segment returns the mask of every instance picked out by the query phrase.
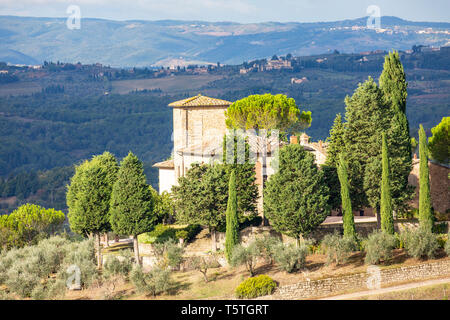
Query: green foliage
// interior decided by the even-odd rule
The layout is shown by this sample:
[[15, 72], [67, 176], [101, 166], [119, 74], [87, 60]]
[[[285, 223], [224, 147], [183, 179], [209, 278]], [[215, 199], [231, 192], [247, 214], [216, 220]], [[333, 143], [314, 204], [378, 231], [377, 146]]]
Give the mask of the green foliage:
[[300, 111], [293, 99], [281, 94], [276, 95], [268, 94], [262, 95], [251, 95], [243, 99], [234, 102], [225, 112], [226, 118], [226, 124], [228, 128], [245, 129], [263, 129], [267, 130], [274, 129], [286, 130], [299, 120]]
[[450, 231], [447, 236], [447, 240], [445, 246], [445, 251], [448, 257], [449, 255], [450, 257]]
[[166, 191], [165, 191], [161, 194], [160, 194], [151, 186], [149, 186], [152, 196], [154, 200], [154, 211], [157, 217], [158, 217], [158, 221], [164, 222], [169, 220], [174, 214], [174, 206], [171, 194]]
[[341, 236], [337, 232], [325, 235], [321, 243], [321, 248], [325, 251], [327, 255], [327, 259], [328, 263], [335, 262], [337, 266], [342, 263], [346, 263], [352, 252], [356, 251], [358, 247], [357, 243], [353, 237]]
[[43, 240], [36, 245], [11, 250], [3, 252], [0, 256], [0, 284], [5, 284], [9, 290], [23, 298], [28, 297], [35, 299], [50, 299], [64, 295], [66, 288], [66, 281], [72, 274], [66, 274], [68, 266], [75, 265], [80, 268], [81, 282], [82, 287], [87, 287], [98, 274], [96, 269], [94, 252], [92, 241], [73, 242], [57, 236]]
[[171, 285], [171, 274], [169, 270], [161, 269], [156, 267], [151, 270], [147, 273], [144, 273], [141, 266], [135, 265], [132, 270], [130, 274], [130, 278], [132, 282], [138, 291], [145, 294], [151, 294], [154, 296], [166, 292], [170, 289]]
[[262, 256], [260, 251], [259, 251], [255, 241], [253, 241], [246, 247], [239, 245], [235, 246], [234, 250], [233, 250], [231, 259], [230, 264], [234, 267], [245, 265], [247, 270], [250, 274], [250, 276], [254, 276], [255, 269], [258, 257]]
[[342, 154], [339, 155], [338, 175], [340, 183], [341, 198], [343, 215], [343, 222], [344, 236], [349, 238], [356, 239], [357, 237], [354, 219], [349, 191], [350, 186], [348, 180], [348, 168], [346, 163]]
[[392, 207], [397, 211], [405, 211], [408, 207], [407, 203], [411, 198], [413, 194], [413, 189], [408, 183], [408, 178], [412, 169], [411, 152], [412, 148], [411, 139], [409, 131], [409, 123], [406, 114], [407, 87], [406, 76], [398, 52], [394, 51], [389, 53], [385, 58], [384, 68], [379, 80], [380, 88], [383, 93], [385, 103], [389, 106], [392, 115], [387, 133], [387, 142], [389, 151], [388, 155], [389, 157], [390, 191], [392, 195]]
[[430, 187], [429, 175], [428, 158], [428, 148], [426, 138], [426, 134], [421, 124], [419, 131], [419, 153], [420, 161], [419, 182], [420, 186], [419, 193], [419, 221], [421, 226], [430, 230], [431, 232], [433, 225], [433, 216], [431, 200]]
[[5, 248], [14, 247], [14, 246], [19, 247], [28, 244], [35, 244], [39, 239], [53, 234], [60, 230], [65, 220], [64, 212], [53, 209], [46, 209], [37, 205], [29, 204], [24, 204], [9, 215], [4, 215], [0, 216], [0, 229], [2, 233], [0, 237], [0, 246]]
[[277, 286], [276, 282], [273, 279], [266, 275], [258, 275], [260, 276], [250, 278], [244, 281], [236, 288], [235, 293], [237, 298], [244, 299], [250, 299], [255, 298], [261, 296], [270, 295], [274, 291]]
[[178, 223], [195, 224], [199, 224], [208, 227], [211, 231], [216, 230], [221, 226], [225, 224], [226, 218], [227, 183], [224, 165], [213, 165], [215, 166], [193, 164], [184, 177], [180, 177], [178, 181], [179, 186], [174, 186], [172, 189], [176, 210], [176, 218]]
[[201, 230], [201, 226], [197, 224], [193, 225], [188, 225], [187, 227], [180, 229], [171, 227], [170, 225], [159, 224], [154, 227], [152, 231], [142, 234], [138, 236], [139, 243], [151, 244], [156, 243], [162, 243], [170, 239], [174, 239], [174, 240], [182, 238], [186, 241], [191, 241]]
[[176, 230], [175, 237], [178, 239], [187, 240], [189, 235], [188, 231], [184, 230], [178, 230], [177, 232]]
[[370, 264], [378, 264], [382, 261], [386, 261], [390, 259], [393, 254], [393, 250], [396, 246], [396, 240], [395, 236], [378, 230], [369, 235], [365, 243], [365, 248], [364, 248], [366, 252], [365, 263]]
[[119, 256], [112, 255], [108, 255], [103, 266], [102, 274], [105, 279], [109, 279], [116, 276], [120, 276], [127, 279], [132, 269], [134, 261], [130, 250], [122, 250], [119, 254]]
[[290, 145], [282, 148], [279, 155], [279, 171], [272, 175], [267, 182], [264, 191], [264, 212], [274, 229], [289, 236], [299, 239], [301, 235], [307, 235], [320, 225], [326, 218], [330, 212], [328, 189], [324, 181], [323, 172], [316, 167], [314, 155], [304, 150], [303, 146], [299, 145]]
[[326, 141], [328, 143], [327, 152], [327, 157], [325, 163], [322, 167], [324, 174], [325, 181], [330, 191], [330, 198], [329, 202], [332, 209], [338, 209], [342, 207], [340, 190], [341, 186], [337, 170], [339, 163], [339, 154], [345, 151], [345, 145], [344, 136], [345, 128], [342, 120], [341, 113], [337, 114], [332, 127], [330, 131], [329, 136]]
[[236, 245], [239, 244], [239, 226], [237, 208], [236, 182], [235, 172], [234, 170], [231, 174], [229, 182], [228, 199], [227, 209], [226, 214], [226, 227], [225, 250], [225, 254], [228, 261], [230, 261], [233, 250]]
[[167, 269], [169, 267], [178, 268], [183, 261], [184, 247], [178, 245], [176, 241], [172, 239], [170, 239], [163, 243], [154, 243], [152, 247], [154, 252], [157, 259], [157, 263], [159, 268], [163, 269]]
[[441, 163], [449, 164], [450, 158], [450, 117], [443, 117], [440, 123], [435, 127], [431, 129], [432, 135], [428, 141], [428, 145], [431, 157], [433, 159]]
[[432, 233], [430, 230], [422, 226], [413, 230], [409, 230], [404, 233], [403, 237], [405, 245], [405, 248], [409, 256], [416, 258], [433, 258], [439, 248], [439, 244], [437, 239], [437, 235]]
[[112, 188], [111, 200], [110, 221], [112, 229], [116, 234], [125, 235], [132, 235], [137, 237], [138, 235], [151, 230], [157, 219], [154, 209], [154, 201], [150, 190], [146, 182], [142, 164], [136, 156], [130, 152], [122, 161], [117, 175], [117, 179]]
[[389, 175], [390, 169], [388, 157], [387, 143], [386, 139], [386, 135], [383, 131], [382, 138], [382, 175], [381, 192], [380, 207], [381, 225], [382, 231], [390, 234], [394, 234], [394, 223], [391, 200], [390, 179]]
[[350, 194], [352, 201], [352, 209], [359, 209], [369, 205], [374, 208], [378, 208], [380, 196], [379, 189], [379, 178], [381, 175], [381, 132], [386, 130], [389, 126], [389, 122], [390, 116], [389, 107], [385, 105], [383, 98], [383, 94], [371, 77], [368, 80], [358, 86], [352, 97], [346, 97], [345, 130], [344, 136], [346, 157], [349, 169], [348, 173], [349, 181], [351, 187]]
[[298, 246], [291, 244], [286, 244], [281, 243], [273, 249], [275, 249], [273, 253], [274, 261], [285, 271], [289, 273], [300, 270], [305, 266], [306, 262], [306, 256], [308, 255], [309, 249], [306, 245], [302, 244]]
[[69, 209], [68, 218], [72, 231], [84, 235], [92, 233], [97, 234], [110, 231], [111, 227], [109, 221], [110, 203], [112, 188], [117, 176], [118, 166], [116, 158], [110, 152], [106, 152], [101, 155], [95, 156], [89, 161], [87, 160], [75, 168], [75, 175], [71, 178], [67, 193], [67, 205]]
[[271, 264], [273, 264], [275, 255], [277, 251], [279, 246], [283, 245], [280, 239], [272, 236], [265, 236], [263, 237], [259, 237], [255, 239], [255, 246], [256, 244], [258, 250], [265, 260]]
[[[240, 133], [236, 129], [233, 136], [224, 135], [223, 146], [223, 161], [226, 176], [223, 181], [227, 183], [227, 189], [233, 171], [235, 174], [235, 179], [237, 202], [237, 209], [239, 221], [241, 224], [246, 220], [251, 219], [257, 216], [256, 201], [258, 197], [258, 188], [256, 184], [256, 178], [255, 165], [250, 160], [250, 147], [246, 139], [238, 134]], [[242, 145], [244, 148], [244, 154], [241, 154]]]

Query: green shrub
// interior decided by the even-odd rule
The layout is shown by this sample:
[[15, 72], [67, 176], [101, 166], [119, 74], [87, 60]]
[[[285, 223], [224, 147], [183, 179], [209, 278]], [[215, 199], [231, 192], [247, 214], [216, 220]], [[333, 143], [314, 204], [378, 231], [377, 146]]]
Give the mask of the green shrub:
[[153, 268], [150, 272], [146, 273], [143, 272], [142, 267], [138, 266], [134, 266], [133, 270], [131, 271], [130, 278], [132, 282], [135, 286], [138, 291], [145, 294], [151, 294], [154, 296], [169, 291], [171, 283], [170, 278], [170, 271], [162, 269], [157, 267]]
[[277, 285], [273, 279], [266, 275], [259, 275], [259, 276], [248, 279], [244, 281], [236, 288], [235, 293], [237, 298], [245, 299], [249, 299], [254, 298], [259, 296], [263, 296], [271, 294], [273, 292]]
[[188, 237], [188, 232], [185, 230], [180, 230], [176, 232], [176, 237], [177, 239], [181, 239], [186, 240]]
[[448, 235], [446, 234], [439, 234], [438, 236], [437, 234], [437, 239], [439, 247], [440, 248], [445, 250], [446, 244], [448, 241]]
[[396, 240], [395, 236], [385, 233], [381, 231], [374, 231], [368, 238], [365, 243], [365, 250], [366, 252], [365, 263], [370, 264], [378, 264], [382, 261], [387, 261], [392, 257], [394, 248], [396, 247]]
[[28, 259], [15, 262], [12, 266], [7, 272], [7, 279], [5, 283], [9, 290], [23, 298], [30, 297], [32, 293], [34, 288], [40, 283], [41, 279], [39, 276], [29, 271], [28, 263]]
[[260, 251], [259, 251], [255, 240], [246, 247], [241, 245], [237, 245], [234, 249], [232, 253], [231, 261], [231, 265], [234, 267], [245, 265], [251, 276], [254, 276], [254, 269], [256, 265], [258, 257], [262, 256]]
[[170, 239], [162, 243], [154, 243], [152, 247], [158, 262], [158, 266], [163, 269], [165, 269], [168, 267], [177, 268], [183, 262], [184, 247], [179, 246], [175, 240]]
[[66, 271], [73, 265], [80, 269], [80, 283], [82, 287], [86, 288], [93, 283], [94, 280], [98, 279], [99, 275], [98, 273], [95, 254], [94, 243], [92, 239], [90, 240], [86, 240], [82, 242], [75, 242], [68, 245], [68, 251], [63, 263], [60, 267], [58, 274], [58, 278], [67, 281], [69, 277], [71, 277], [72, 273]]
[[106, 257], [105, 262], [103, 266], [103, 276], [106, 280], [115, 276], [121, 276], [125, 279], [127, 279], [131, 270], [133, 266], [134, 260], [132, 255], [131, 250], [122, 250], [119, 254], [119, 256], [110, 256], [112, 255]]
[[280, 265], [283, 270], [289, 273], [299, 270], [305, 266], [306, 261], [306, 257], [308, 254], [309, 248], [305, 245], [296, 246], [292, 244], [285, 245], [281, 243], [276, 248], [274, 255], [274, 259], [276, 263]]
[[[85, 288], [99, 275], [96, 268], [93, 241], [72, 242], [62, 237], [57, 236], [51, 238], [42, 240], [37, 245], [29, 246], [18, 249], [12, 249], [0, 255], [0, 284], [5, 284], [10, 291], [22, 297], [31, 297], [35, 299], [51, 299], [57, 296], [63, 296], [66, 289], [66, 281], [70, 275], [66, 273], [67, 268], [72, 265], [76, 265], [80, 269], [81, 283]], [[52, 276], [56, 275], [56, 279]]]
[[188, 225], [187, 227], [181, 229], [177, 229], [170, 226], [171, 225], [157, 224], [152, 231], [142, 234], [138, 236], [138, 242], [146, 244], [163, 243], [171, 239], [176, 240], [182, 238], [186, 241], [191, 241], [201, 230], [201, 226], [196, 224], [192, 225]]
[[445, 246], [445, 251], [448, 257], [449, 255], [450, 257], [450, 231], [447, 236], [447, 240]]
[[405, 248], [409, 256], [416, 258], [433, 258], [439, 248], [439, 244], [437, 239], [437, 235], [434, 234], [430, 231], [422, 227], [413, 230], [405, 231], [404, 236]]
[[265, 260], [271, 264], [273, 263], [274, 259], [274, 255], [276, 251], [276, 249], [282, 242], [278, 238], [271, 236], [266, 236], [264, 237], [260, 237], [255, 239], [255, 244], [257, 248], [257, 249], [264, 258]]
[[323, 239], [321, 243], [321, 248], [326, 252], [327, 256], [327, 262], [330, 263], [334, 261], [338, 266], [341, 263], [345, 263], [348, 259], [353, 251], [355, 251], [358, 249], [358, 245], [356, 241], [352, 238], [348, 237], [343, 237], [336, 232], [332, 234], [327, 234]]
[[405, 244], [404, 243], [404, 237], [398, 233], [396, 232], [395, 231], [394, 236], [396, 241], [396, 245], [395, 248], [399, 249], [403, 249]]

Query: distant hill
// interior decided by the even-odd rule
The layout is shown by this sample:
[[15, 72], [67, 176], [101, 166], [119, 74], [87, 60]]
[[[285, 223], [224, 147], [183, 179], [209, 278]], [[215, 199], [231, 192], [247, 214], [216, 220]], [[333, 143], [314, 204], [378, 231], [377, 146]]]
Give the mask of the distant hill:
[[218, 63], [235, 64], [254, 59], [290, 53], [297, 56], [304, 55], [320, 54], [337, 50], [341, 52], [360, 52], [378, 49], [387, 50], [395, 49], [402, 50], [410, 49], [415, 44], [442, 46], [450, 43], [450, 23], [413, 22], [394, 17], [382, 17], [381, 24], [382, 30], [378, 31], [366, 29], [366, 18], [333, 22], [303, 23], [279, 23], [275, 22], [244, 24], [228, 22], [176, 21], [116, 21], [97, 19], [81, 19], [81, 30], [69, 30], [66, 26], [66, 18], [44, 18], [5, 16], [0, 16], [0, 61], [18, 64], [36, 64], [45, 61], [64, 61], [88, 63], [98, 62], [113, 66], [140, 66], [199, 63]]

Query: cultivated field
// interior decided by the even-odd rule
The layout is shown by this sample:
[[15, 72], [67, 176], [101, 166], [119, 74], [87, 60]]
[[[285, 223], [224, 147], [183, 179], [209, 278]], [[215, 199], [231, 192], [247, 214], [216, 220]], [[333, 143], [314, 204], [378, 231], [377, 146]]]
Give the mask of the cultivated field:
[[125, 94], [135, 90], [141, 90], [148, 89], [146, 90], [159, 89], [166, 93], [186, 93], [202, 87], [208, 83], [222, 78], [222, 76], [208, 75], [187, 75], [183, 76], [178, 76], [150, 79], [120, 80], [111, 82], [112, 86], [112, 93]]

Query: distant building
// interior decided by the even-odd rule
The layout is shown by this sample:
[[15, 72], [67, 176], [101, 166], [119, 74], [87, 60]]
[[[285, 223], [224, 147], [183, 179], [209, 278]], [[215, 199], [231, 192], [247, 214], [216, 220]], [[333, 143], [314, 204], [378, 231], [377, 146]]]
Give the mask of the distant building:
[[292, 69], [291, 61], [289, 60], [284, 60], [280, 59], [282, 60], [269, 60], [266, 65], [265, 68], [267, 70], [273, 70], [288, 69]]
[[291, 84], [301, 84], [308, 81], [309, 80], [305, 77], [304, 77], [300, 79], [298, 78], [291, 78]]

